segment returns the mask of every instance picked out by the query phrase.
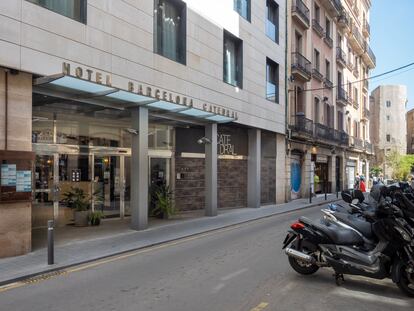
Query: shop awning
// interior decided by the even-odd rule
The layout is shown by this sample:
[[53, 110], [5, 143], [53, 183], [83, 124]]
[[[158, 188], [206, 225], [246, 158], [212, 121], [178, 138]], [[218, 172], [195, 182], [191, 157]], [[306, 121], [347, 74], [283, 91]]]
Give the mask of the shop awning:
[[233, 117], [204, 110], [193, 107], [142, 95], [124, 90], [114, 87], [105, 85], [63, 74], [60, 74], [51, 76], [34, 79], [34, 91], [43, 94], [101, 106], [109, 108], [118, 109], [122, 110], [140, 106], [145, 106], [151, 111], [159, 113], [172, 114], [179, 117], [192, 119], [204, 123], [226, 123], [236, 121]]

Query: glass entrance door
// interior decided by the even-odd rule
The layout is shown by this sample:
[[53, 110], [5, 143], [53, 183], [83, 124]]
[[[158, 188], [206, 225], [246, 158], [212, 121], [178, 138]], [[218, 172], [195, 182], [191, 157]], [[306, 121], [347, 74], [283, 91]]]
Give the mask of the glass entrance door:
[[57, 208], [56, 193], [58, 189], [54, 172], [55, 172], [55, 167], [54, 155], [37, 155], [35, 163], [35, 189], [32, 216], [32, 228], [41, 228], [47, 226], [47, 221], [55, 218]]
[[121, 183], [121, 156], [110, 156], [94, 155], [94, 168], [93, 191], [93, 209], [96, 211], [102, 211], [107, 219], [108, 218], [121, 217], [121, 191], [124, 198], [123, 187], [124, 189], [123, 183]]

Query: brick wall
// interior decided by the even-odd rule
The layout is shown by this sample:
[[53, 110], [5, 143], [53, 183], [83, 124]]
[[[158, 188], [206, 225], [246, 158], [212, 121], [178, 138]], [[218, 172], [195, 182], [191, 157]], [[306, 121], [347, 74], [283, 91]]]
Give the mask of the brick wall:
[[[183, 173], [183, 179], [179, 179], [175, 181], [175, 204], [177, 209], [182, 211], [189, 210], [204, 209], [205, 199], [204, 184], [204, 175], [205, 163], [204, 159], [185, 158], [177, 157], [175, 165], [176, 167], [176, 173]], [[218, 208], [239, 207], [247, 207], [247, 160], [230, 160], [218, 159]]]
[[262, 158], [261, 161], [261, 204], [276, 204], [276, 158]]

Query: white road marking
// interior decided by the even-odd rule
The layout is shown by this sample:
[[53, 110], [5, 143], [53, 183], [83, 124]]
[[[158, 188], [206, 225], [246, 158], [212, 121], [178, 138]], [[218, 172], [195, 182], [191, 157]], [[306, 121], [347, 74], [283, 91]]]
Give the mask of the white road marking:
[[227, 281], [244, 273], [248, 271], [249, 270], [245, 268], [240, 270], [239, 270], [221, 278], [222, 281]]
[[356, 291], [351, 290], [343, 288], [336, 288], [332, 293], [339, 296], [350, 298], [359, 299], [367, 301], [387, 304], [404, 307], [408, 307], [411, 305], [407, 301], [402, 299], [396, 298], [387, 297], [364, 292]]
[[225, 287], [225, 284], [223, 283], [221, 283], [219, 284], [213, 288], [212, 293], [215, 294], [219, 292], [219, 291]]

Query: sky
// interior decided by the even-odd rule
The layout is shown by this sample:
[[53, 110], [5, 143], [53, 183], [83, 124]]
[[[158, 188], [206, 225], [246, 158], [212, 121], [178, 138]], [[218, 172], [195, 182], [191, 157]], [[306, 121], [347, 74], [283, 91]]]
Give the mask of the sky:
[[[371, 38], [371, 48], [376, 56], [377, 64], [376, 68], [371, 72], [371, 76], [379, 74], [405, 65], [414, 61], [414, 0], [372, 0], [372, 6], [370, 14]], [[389, 84], [402, 84], [407, 85], [408, 91], [408, 110], [414, 108], [414, 65], [404, 70], [379, 78], [370, 81], [370, 91], [374, 90], [378, 85]]]

